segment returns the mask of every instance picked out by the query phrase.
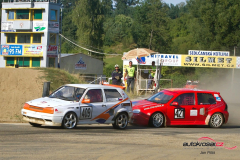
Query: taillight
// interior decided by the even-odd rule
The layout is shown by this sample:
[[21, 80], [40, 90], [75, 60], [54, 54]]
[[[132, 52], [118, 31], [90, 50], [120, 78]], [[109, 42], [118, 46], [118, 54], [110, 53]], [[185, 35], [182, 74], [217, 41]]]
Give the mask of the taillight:
[[228, 105], [226, 103], [225, 107], [225, 111], [228, 111]]

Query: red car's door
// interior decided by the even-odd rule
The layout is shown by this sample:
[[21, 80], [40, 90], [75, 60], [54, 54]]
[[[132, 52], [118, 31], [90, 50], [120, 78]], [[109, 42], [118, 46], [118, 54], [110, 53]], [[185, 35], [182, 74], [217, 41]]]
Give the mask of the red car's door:
[[216, 104], [216, 101], [214, 97], [211, 93], [197, 93], [197, 103], [196, 107], [198, 112], [198, 114], [196, 118], [196, 125], [205, 125], [206, 116], [207, 116], [206, 112], [208, 108]]
[[196, 112], [195, 101], [195, 94], [193, 93], [184, 93], [175, 98], [172, 102], [178, 102], [178, 105], [170, 105], [172, 104], [171, 102], [169, 107], [168, 105], [167, 111], [168, 121], [168, 125], [191, 125], [195, 123], [196, 115], [195, 117]]

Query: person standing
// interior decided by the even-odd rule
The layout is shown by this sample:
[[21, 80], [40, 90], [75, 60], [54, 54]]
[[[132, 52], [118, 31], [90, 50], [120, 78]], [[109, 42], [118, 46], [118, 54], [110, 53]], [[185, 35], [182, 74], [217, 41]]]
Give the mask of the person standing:
[[122, 81], [121, 83], [122, 74], [122, 72], [119, 68], [119, 66], [117, 63], [115, 66], [115, 69], [112, 73], [112, 84], [117, 85], [121, 85]]
[[152, 61], [152, 66], [151, 67], [152, 71], [151, 69], [148, 79], [147, 83], [148, 81], [147, 89], [152, 89], [152, 82], [155, 80], [153, 80], [155, 76], [156, 66], [155, 65], [155, 61]]
[[136, 75], [135, 71], [135, 67], [132, 66], [132, 61], [129, 61], [129, 67], [127, 67], [126, 71], [125, 69], [124, 80], [125, 78], [128, 73], [127, 80], [127, 92], [130, 92], [130, 87], [133, 94], [134, 90], [134, 83]]

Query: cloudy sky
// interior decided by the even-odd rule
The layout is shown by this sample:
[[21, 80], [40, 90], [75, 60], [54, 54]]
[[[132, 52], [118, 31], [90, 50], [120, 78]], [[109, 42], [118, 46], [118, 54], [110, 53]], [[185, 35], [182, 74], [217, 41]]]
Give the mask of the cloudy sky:
[[186, 4], [186, 1], [184, 0], [162, 0], [165, 2], [169, 4], [171, 3], [175, 5], [181, 2], [185, 2]]

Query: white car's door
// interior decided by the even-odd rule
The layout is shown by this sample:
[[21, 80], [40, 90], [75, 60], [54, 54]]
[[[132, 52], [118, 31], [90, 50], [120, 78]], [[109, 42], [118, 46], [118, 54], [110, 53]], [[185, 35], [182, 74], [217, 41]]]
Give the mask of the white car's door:
[[94, 123], [105, 123], [106, 119], [105, 112], [108, 108], [107, 107], [104, 103], [102, 90], [100, 89], [89, 89], [86, 94], [84, 98], [85, 99], [90, 99], [90, 103], [80, 104], [80, 110], [79, 123], [85, 124], [85, 123], [89, 124]]
[[115, 115], [118, 109], [121, 108], [122, 103], [121, 105], [120, 103], [123, 99], [123, 98], [120, 93], [119, 93], [117, 89], [104, 89], [104, 91], [106, 99], [106, 103], [105, 103], [107, 107], [108, 108], [109, 108], [108, 114], [111, 116], [108, 118], [107, 122], [111, 123], [111, 121]]

